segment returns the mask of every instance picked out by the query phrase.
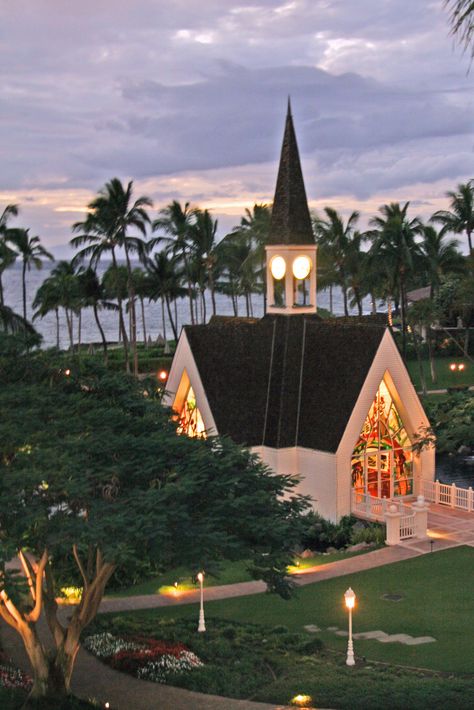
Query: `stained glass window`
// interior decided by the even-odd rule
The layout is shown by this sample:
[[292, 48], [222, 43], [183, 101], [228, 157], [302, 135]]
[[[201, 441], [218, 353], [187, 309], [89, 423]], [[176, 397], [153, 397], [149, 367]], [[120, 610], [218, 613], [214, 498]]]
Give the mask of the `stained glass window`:
[[191, 437], [205, 437], [205, 429], [201, 414], [197, 406], [195, 394], [192, 387], [189, 387], [188, 392], [183, 404], [179, 417], [178, 433], [184, 433]]
[[360, 436], [354, 449], [352, 460], [352, 485], [358, 492], [384, 498], [398, 496], [411, 495], [413, 491], [413, 458], [410, 440], [396, 406], [384, 381], [382, 380], [363, 426]]

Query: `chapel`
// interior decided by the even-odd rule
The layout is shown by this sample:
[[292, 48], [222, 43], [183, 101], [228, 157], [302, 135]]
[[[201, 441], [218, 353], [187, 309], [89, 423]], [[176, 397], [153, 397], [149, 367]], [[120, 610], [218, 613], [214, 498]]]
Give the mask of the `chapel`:
[[168, 378], [165, 403], [173, 408], [179, 421], [178, 432], [192, 436], [226, 435], [254, 450], [273, 471], [298, 477], [298, 492], [310, 496], [315, 510], [334, 522], [355, 509], [355, 503], [368, 498], [399, 500], [415, 498], [421, 491], [421, 481], [434, 479], [434, 448], [415, 453], [412, 446], [419, 430], [430, 425], [389, 328], [366, 319], [322, 318], [317, 314], [317, 249], [314, 238], [290, 105], [288, 107], [268, 240], [266, 247], [266, 312], [262, 318], [213, 317], [208, 324], [183, 327]]

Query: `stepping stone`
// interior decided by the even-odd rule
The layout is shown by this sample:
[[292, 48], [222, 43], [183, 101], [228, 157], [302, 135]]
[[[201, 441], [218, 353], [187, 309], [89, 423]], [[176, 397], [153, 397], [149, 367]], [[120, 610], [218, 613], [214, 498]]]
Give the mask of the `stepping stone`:
[[337, 630], [339, 631], [335, 631], [335, 635], [343, 637], [348, 637], [348, 632], [343, 630]]
[[331, 627], [327, 627], [327, 631], [337, 631], [338, 629], [338, 627], [336, 626], [329, 626]]
[[305, 625], [304, 628], [307, 632], [312, 633], [316, 633], [321, 631], [321, 630], [317, 625], [313, 625], [309, 624], [311, 625]]
[[423, 636], [425, 637], [415, 637], [405, 642], [408, 645], [417, 645], [429, 643], [436, 642], [436, 639], [432, 637], [428, 636]]
[[375, 640], [381, 641], [384, 639], [388, 638], [388, 634], [380, 630], [374, 630], [376, 631], [362, 632], [354, 634], [354, 639]]

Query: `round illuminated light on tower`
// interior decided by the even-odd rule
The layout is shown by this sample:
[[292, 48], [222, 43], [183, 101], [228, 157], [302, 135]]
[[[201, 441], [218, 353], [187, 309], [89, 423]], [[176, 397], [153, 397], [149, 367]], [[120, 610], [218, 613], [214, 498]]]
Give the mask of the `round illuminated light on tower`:
[[285, 275], [286, 271], [286, 263], [284, 258], [280, 256], [276, 256], [272, 258], [270, 266], [271, 273], [274, 279], [279, 280], [283, 279]]
[[294, 277], [298, 280], [303, 280], [307, 278], [311, 270], [312, 266], [311, 259], [307, 256], [303, 255], [295, 258], [292, 268]]

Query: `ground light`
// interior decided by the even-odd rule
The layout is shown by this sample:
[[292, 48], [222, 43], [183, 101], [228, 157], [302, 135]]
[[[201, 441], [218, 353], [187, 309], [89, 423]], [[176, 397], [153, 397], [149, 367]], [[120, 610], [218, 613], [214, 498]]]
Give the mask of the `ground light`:
[[200, 584], [200, 610], [199, 617], [198, 632], [205, 632], [206, 630], [204, 614], [203, 595], [203, 590], [204, 572], [198, 572], [197, 578]]
[[312, 701], [312, 697], [308, 695], [302, 694], [298, 694], [290, 700], [290, 704], [297, 707], [307, 708], [311, 705]]
[[345, 599], [345, 603], [348, 610], [349, 616], [349, 633], [347, 655], [346, 661], [346, 665], [351, 666], [355, 665], [354, 654], [353, 650], [352, 629], [352, 610], [355, 605], [355, 601], [356, 597], [354, 591], [349, 587], [344, 595]]
[[167, 380], [168, 376], [168, 372], [165, 370], [160, 370], [158, 374], [158, 376], [159, 380], [163, 382]]

